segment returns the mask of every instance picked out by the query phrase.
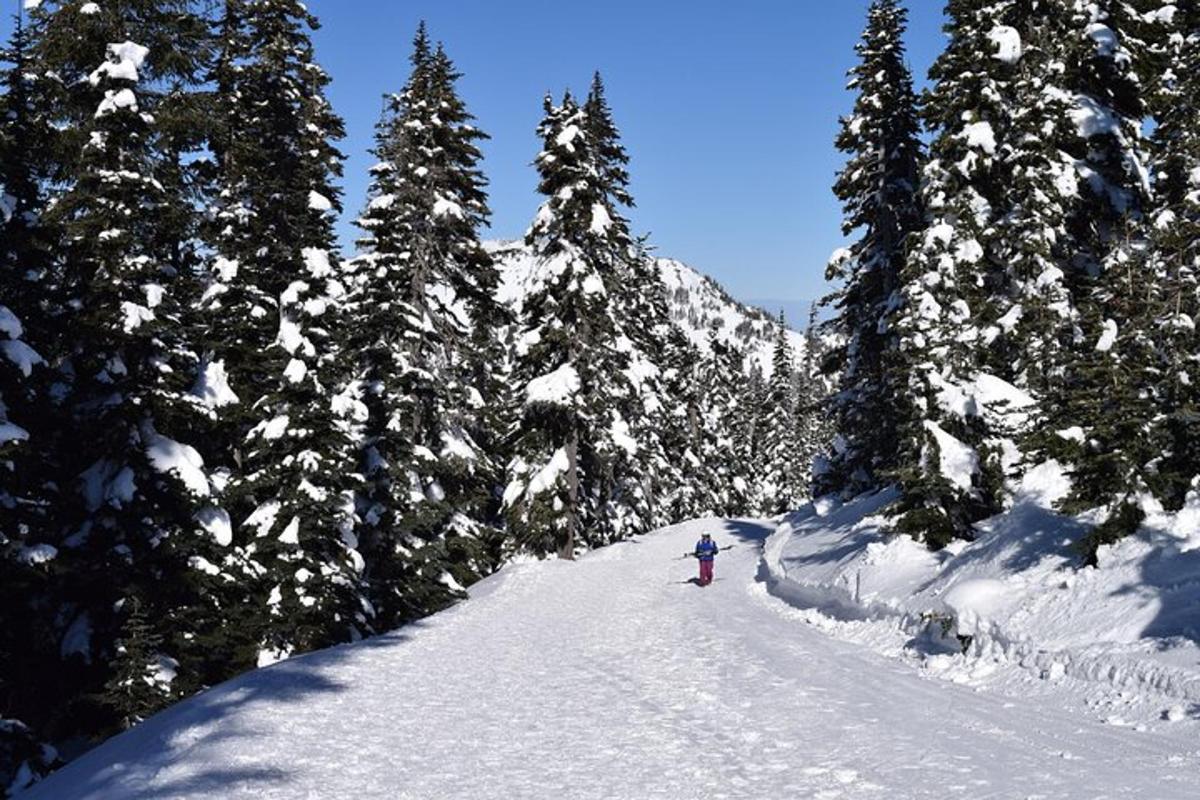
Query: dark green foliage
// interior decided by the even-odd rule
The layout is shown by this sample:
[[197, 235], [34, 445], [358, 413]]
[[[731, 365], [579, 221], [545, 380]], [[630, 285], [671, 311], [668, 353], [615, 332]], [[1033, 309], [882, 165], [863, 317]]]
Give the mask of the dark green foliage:
[[161, 670], [172, 668], [173, 664], [160, 661], [162, 640], [151, 625], [142, 602], [135, 595], [126, 599], [123, 605], [124, 619], [121, 624], [111, 668], [112, 674], [105, 686], [104, 702], [112, 711], [121, 729], [129, 729], [165, 706], [173, 699], [162, 678]]
[[843, 286], [831, 299], [838, 315], [828, 326], [842, 342], [828, 357], [840, 377], [840, 388], [832, 399], [838, 443], [827, 468], [820, 478], [817, 492], [857, 492], [878, 487], [895, 468], [898, 449], [895, 427], [872, 424], [872, 420], [895, 418], [897, 414], [897, 394], [903, 390], [892, 362], [899, 345], [897, 328], [886, 323], [897, 301], [906, 242], [923, 221], [918, 193], [922, 153], [915, 97], [902, 39], [907, 23], [907, 12], [894, 0], [881, 0], [870, 7], [868, 27], [856, 49], [861, 61], [851, 72], [851, 88], [859, 93], [853, 116], [843, 119], [836, 146], [851, 157], [833, 189], [845, 209], [843, 232], [848, 235], [861, 230], [861, 238], [831, 263], [826, 278]]
[[1111, 545], [1136, 532], [1145, 518], [1145, 514], [1137, 504], [1130, 502], [1125, 502], [1116, 507], [1111, 513], [1106, 521], [1094, 528], [1079, 542], [1077, 546], [1086, 566], [1098, 567], [1098, 548], [1105, 545]]
[[350, 358], [358, 364], [356, 379], [364, 388], [367, 417], [359, 455], [367, 482], [359, 495], [363, 551], [378, 623], [385, 628], [425, 615], [462, 597], [455, 585], [468, 585], [493, 569], [496, 540], [494, 490], [499, 481], [499, 419], [495, 414], [503, 379], [497, 329], [508, 320], [494, 298], [499, 275], [477, 235], [489, 217], [477, 143], [487, 137], [475, 127], [454, 87], [459, 76], [441, 46], [432, 50], [423, 25], [415, 38], [411, 77], [401, 93], [388, 97], [384, 118], [377, 127], [376, 158], [368, 206], [357, 224], [365, 231], [350, 299]]

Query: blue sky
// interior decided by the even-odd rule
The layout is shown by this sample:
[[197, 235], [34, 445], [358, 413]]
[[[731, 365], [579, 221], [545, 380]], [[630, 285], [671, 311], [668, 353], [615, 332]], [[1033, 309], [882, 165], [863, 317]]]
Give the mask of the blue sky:
[[[433, 37], [442, 41], [464, 75], [459, 87], [480, 126], [494, 138], [484, 146], [494, 216], [491, 236], [520, 237], [538, 204], [531, 162], [539, 147], [535, 132], [544, 92], [585, 91], [594, 69], [603, 71], [616, 118], [632, 158], [633, 191], [639, 205], [631, 217], [638, 233], [649, 232], [660, 253], [684, 260], [716, 278], [739, 299], [801, 300], [822, 294], [825, 258], [841, 243], [839, 210], [829, 188], [843, 158], [833, 147], [838, 115], [848, 111], [853, 97], [845, 91], [845, 72], [854, 62], [853, 48], [864, 22], [867, 0], [610, 0], [600, 3], [559, 0], [309, 0], [324, 26], [316, 37], [318, 59], [333, 77], [330, 98], [347, 123], [344, 240], [349, 244], [355, 233], [349, 222], [363, 203], [371, 142], [383, 93], [397, 90], [406, 79], [411, 38], [419, 19], [426, 19]], [[908, 51], [919, 79], [942, 45], [940, 1], [914, 1]]]

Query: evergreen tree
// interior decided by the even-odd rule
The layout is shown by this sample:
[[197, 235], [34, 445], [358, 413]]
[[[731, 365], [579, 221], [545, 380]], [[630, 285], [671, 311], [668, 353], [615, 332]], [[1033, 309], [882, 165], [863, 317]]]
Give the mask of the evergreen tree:
[[[1156, 190], [1158, 206], [1150, 232], [1148, 271], [1155, 291], [1149, 312], [1159, 355], [1155, 362], [1154, 392], [1159, 412], [1155, 419], [1152, 447], [1160, 457], [1148, 477], [1159, 498], [1172, 510], [1181, 507], [1188, 493], [1200, 488], [1195, 481], [1200, 472], [1200, 369], [1196, 358], [1195, 329], [1200, 316], [1200, 7], [1186, 3], [1177, 8], [1170, 25], [1163, 24], [1157, 38], [1164, 43], [1166, 84], [1156, 111], [1157, 126], [1154, 135]], [[1134, 275], [1140, 281], [1144, 274], [1139, 268]]]
[[897, 330], [887, 320], [899, 300], [901, 270], [907, 238], [921, 226], [922, 218], [918, 194], [921, 148], [915, 96], [902, 42], [908, 12], [894, 0], [878, 0], [869, 8], [867, 29], [856, 49], [862, 61], [851, 72], [851, 88], [859, 92], [853, 116], [843, 119], [837, 146], [851, 157], [833, 190], [845, 207], [844, 233], [862, 230], [862, 238], [832, 261], [826, 278], [843, 283], [835, 298], [839, 316], [830, 324], [844, 344], [829, 355], [841, 377], [840, 391], [833, 399], [838, 439], [829, 470], [823, 475], [819, 492], [846, 490], [851, 493], [876, 487], [895, 469], [897, 452], [896, 428], [870, 423], [875, 420], [896, 418], [899, 388], [896, 384], [895, 355], [898, 347]]
[[568, 93], [558, 107], [546, 98], [545, 117], [538, 130], [545, 146], [535, 161], [541, 178], [538, 191], [546, 197], [526, 237], [539, 260], [539, 284], [526, 301], [516, 351], [516, 403], [521, 409], [521, 420], [513, 434], [513, 455], [504, 500], [516, 546], [539, 553], [555, 552], [562, 558], [572, 558], [577, 548], [603, 545], [621, 534], [613, 526], [612, 504], [624, 502], [613, 490], [622, 483], [621, 462], [637, 450], [620, 410], [634, 394], [627, 377], [629, 350], [619, 348], [620, 331], [611, 289], [632, 244], [600, 177], [599, 160], [584, 111]]
[[700, 459], [710, 477], [711, 514], [726, 517], [744, 516], [753, 513], [754, 503], [750, 484], [747, 480], [752, 464], [746, 432], [746, 419], [753, 416], [752, 407], [745, 402], [744, 392], [747, 381], [744, 353], [736, 347], [722, 341], [714, 334], [710, 334], [708, 353], [699, 370], [702, 442]]
[[772, 362], [772, 373], [766, 387], [761, 450], [760, 473], [763, 512], [770, 515], [780, 514], [797, 508], [807, 496], [807, 472], [803, 464], [803, 457], [798, 440], [795, 364], [785, 321], [781, 311]]
[[350, 367], [341, 356], [345, 326], [340, 303], [347, 291], [334, 252], [333, 214], [339, 207], [335, 180], [341, 173], [341, 155], [333, 144], [344, 128], [323, 94], [330, 79], [315, 62], [309, 32], [319, 24], [298, 0], [227, 0], [215, 75], [220, 123], [212, 138], [221, 180], [211, 236], [215, 254], [203, 303], [212, 338], [204, 343], [207, 352], [199, 390], [216, 422], [209, 443], [210, 458], [231, 475], [224, 498], [237, 527], [230, 542], [241, 589], [247, 595], [231, 613], [226, 649], [235, 650], [235, 665], [264, 664], [292, 653], [355, 637], [371, 627], [354, 532], [354, 441], [366, 413]]
[[105, 687], [105, 703], [112, 708], [121, 729], [131, 728], [144, 720], [171, 700], [169, 674], [176, 664], [160, 655], [162, 639], [150, 623], [143, 605], [134, 595], [122, 602], [128, 609], [116, 644], [111, 676]]
[[630, 189], [629, 161], [608, 103], [602, 75], [596, 71], [582, 110], [596, 165], [595, 169], [606, 212], [617, 235], [610, 256], [611, 266], [603, 272], [617, 326], [624, 336], [618, 338], [618, 349], [628, 350], [627, 378], [634, 392], [616, 409], [621, 418], [614, 430], [633, 440], [613, 469], [609, 517], [615, 521], [614, 536], [651, 530], [668, 523], [663, 513], [663, 496], [680, 476], [670, 474], [673, 467], [662, 438], [664, 400], [661, 369], [664, 345], [672, 324], [667, 306], [665, 292], [656, 263], [648, 257], [648, 245], [643, 238], [627, 247], [629, 223], [620, 212], [635, 205]]
[[1147, 110], [1145, 84], [1137, 71], [1148, 52], [1142, 39], [1144, 16], [1129, 2], [1078, 3], [1069, 22], [1078, 34], [1067, 41], [1065, 79], [1075, 98], [1078, 130], [1075, 151], [1087, 179], [1072, 212], [1071, 231], [1076, 245], [1074, 295], [1080, 314], [1079, 350], [1062, 379], [1049, 430], [1080, 429], [1082, 442], [1060, 441], [1050, 450], [1071, 464], [1074, 491], [1065, 508], [1104, 506], [1109, 516], [1084, 543], [1084, 558], [1094, 562], [1096, 546], [1134, 531], [1143, 517], [1137, 495], [1147, 490], [1149, 464], [1159, 446], [1152, 440], [1157, 376], [1153, 299], [1160, 289], [1153, 267], [1147, 260], [1144, 217], [1151, 203], [1151, 183], [1141, 133]]
[[495, 453], [496, 421], [485, 416], [499, 395], [496, 367], [501, 361], [495, 330], [505, 317], [493, 298], [499, 277], [477, 234], [489, 217], [477, 141], [484, 139], [453, 87], [458, 75], [442, 48], [432, 51], [423, 24], [415, 37], [411, 76], [402, 93], [392, 96], [378, 130], [370, 202], [358, 225], [365, 231], [352, 305], [353, 348], [369, 410], [363, 457], [367, 484], [361, 496], [365, 558], [380, 626], [388, 627], [432, 612], [461, 596], [461, 588], [491, 570], [492, 488], [498, 481]]
[[[49, 608], [53, 603], [47, 586], [57, 550], [50, 543], [48, 512], [55, 499], [51, 461], [46, 444], [56, 422], [44, 410], [47, 399], [45, 360], [33, 344], [46, 340], [52, 270], [51, 237], [43, 222], [44, 198], [41, 186], [49, 166], [48, 127], [30, 60], [30, 43], [21, 17], [17, 18], [10, 46], [0, 53], [5, 66], [0, 76], [0, 192], [0, 608], [6, 609], [6, 623], [0, 627], [0, 720], [0, 784], [6, 786], [16, 779], [15, 769], [22, 763], [36, 771], [39, 764], [35, 733], [25, 723], [44, 727], [47, 709], [55, 701], [42, 676], [58, 657]], [[11, 765], [13, 773], [7, 781], [4, 775]]]
[[[55, 506], [57, 626], [90, 632], [86, 643], [75, 650], [72, 678], [58, 681], [56, 688], [71, 703], [92, 693], [104, 680], [121, 624], [114, 609], [133, 593], [154, 599], [149, 618], [171, 635], [168, 645], [178, 653], [191, 630], [179, 622], [199, 599], [188, 588], [208, 581], [197, 557], [212, 541], [201, 520], [209, 509], [213, 489], [198, 452], [182, 441], [191, 427], [190, 377], [196, 364], [179, 318], [194, 275], [181, 270], [179, 229], [167, 221], [192, 215], [187, 199], [170, 191], [163, 178], [178, 167], [179, 152], [168, 149], [160, 122], [172, 115], [169, 94], [197, 83], [206, 24], [181, 0], [174, 2], [132, 2], [83, 8], [78, 2], [44, 3], [34, 12], [38, 80], [53, 86], [56, 127], [61, 130], [54, 179], [58, 190], [45, 220], [62, 238], [57, 244], [63, 270], [57, 285], [64, 310], [55, 324], [71, 335], [54, 354], [56, 382], [49, 392], [59, 419], [55, 440], [42, 444], [54, 452], [54, 467], [71, 493]], [[62, 722], [70, 726], [99, 726], [105, 712], [84, 701], [84, 711]]]
[[[1074, 315], [1067, 289], [1066, 260], [1075, 251], [1067, 232], [1066, 210], [1075, 202], [1074, 160], [1066, 150], [1075, 132], [1068, 129], [1068, 95], [1060, 82], [1063, 7], [1043, 2], [996, 4], [967, 0], [952, 0], [947, 9], [950, 44], [930, 71], [935, 84], [923, 101], [923, 116], [935, 135], [922, 183], [921, 202], [926, 211], [925, 229], [912, 239], [901, 275], [901, 302], [889, 321], [900, 342], [893, 369], [899, 380], [897, 471], [904, 497], [897, 506], [898, 527], [937, 547], [956, 537], [970, 536], [973, 522], [1001, 508], [1003, 439], [1013, 436], [978, 395], [977, 379], [1008, 381], [1045, 397], [1052, 377], [1062, 370], [1061, 345], [1074, 337]], [[952, 463], [973, 465], [967, 471], [951, 468]]]

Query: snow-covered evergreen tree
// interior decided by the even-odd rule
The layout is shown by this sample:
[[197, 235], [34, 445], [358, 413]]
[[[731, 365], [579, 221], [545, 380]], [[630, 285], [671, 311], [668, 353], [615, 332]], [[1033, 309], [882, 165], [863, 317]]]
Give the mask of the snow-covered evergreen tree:
[[208, 577], [195, 559], [212, 541], [202, 522], [214, 491], [199, 453], [185, 442], [193, 420], [188, 392], [195, 361], [180, 322], [182, 298], [190, 294], [193, 275], [180, 269], [178, 230], [166, 220], [190, 215], [187, 200], [168, 189], [161, 178], [175, 167], [159, 120], [170, 115], [169, 93], [196, 84], [207, 24], [183, 1], [108, 4], [44, 3], [35, 11], [36, 72], [53, 92], [55, 125], [62, 131], [55, 180], [56, 194], [46, 218], [61, 237], [57, 245], [62, 271], [54, 286], [64, 301], [58, 330], [69, 333], [60, 347], [52, 341], [56, 382], [49, 392], [59, 419], [51, 449], [62, 487], [70, 490], [55, 507], [58, 580], [53, 587], [61, 635], [73, 630], [77, 644], [62, 651], [86, 666], [57, 690], [91, 703], [86, 692], [106, 679], [107, 661], [119, 633], [118, 604], [135, 592], [154, 602], [148, 616], [160, 629], [165, 647], [179, 656], [194, 628], [185, 624]]
[[116, 644], [111, 676], [105, 687], [105, 701], [114, 711], [121, 729], [131, 728], [155, 712], [171, 699], [171, 674], [177, 664], [161, 655], [162, 639], [149, 621], [144, 605], [135, 594], [121, 602], [124, 618]]
[[516, 546], [539, 553], [556, 553], [563, 558], [572, 558], [577, 549], [602, 545], [621, 535], [613, 506], [626, 500], [613, 492], [623, 478], [621, 462], [636, 453], [637, 443], [620, 411], [635, 393], [625, 374], [629, 364], [629, 346], [624, 347], [610, 288], [633, 244], [601, 178], [600, 161], [584, 111], [569, 93], [557, 107], [546, 97], [544, 119], [538, 129], [545, 146], [536, 159], [544, 201], [526, 237], [539, 259], [539, 285], [526, 300], [515, 355], [516, 403], [521, 409], [504, 501]]
[[779, 514], [798, 508], [808, 496], [808, 473], [798, 439], [797, 400], [794, 356], [788, 338], [788, 330], [781, 312], [772, 363], [772, 373], [766, 387], [762, 432], [761, 458], [757, 479], [761, 484], [762, 501], [761, 512], [772, 515]]
[[1067, 38], [1064, 79], [1073, 97], [1082, 187], [1071, 218], [1072, 239], [1075, 244], [1074, 301], [1079, 308], [1081, 334], [1077, 353], [1059, 385], [1049, 424], [1050, 430], [1074, 432], [1059, 443], [1059, 455], [1071, 464], [1074, 479], [1069, 508], [1103, 506], [1109, 515], [1091, 536], [1084, 555], [1093, 561], [1096, 545], [1134, 531], [1142, 518], [1138, 495], [1146, 490], [1150, 461], [1158, 456], [1151, 432], [1155, 416], [1156, 322], [1152, 305], [1158, 281], [1147, 259], [1145, 216], [1153, 198], [1142, 132], [1149, 92], [1137, 70], [1145, 59], [1146, 45], [1140, 38], [1146, 21], [1132, 2], [1077, 3], [1069, 20], [1074, 36]]
[[[1020, 388], [1045, 398], [1052, 378], [1062, 370], [1061, 347], [1074, 336], [1074, 314], [1068, 292], [1067, 260], [1073, 252], [1066, 220], [1078, 188], [1070, 147], [1070, 100], [1062, 74], [1063, 6], [1052, 2], [994, 4], [980, 0], [952, 0], [947, 7], [949, 45], [930, 71], [935, 84], [923, 102], [922, 114], [935, 135], [923, 176], [921, 202], [927, 214], [924, 229], [912, 240], [901, 276], [901, 303], [890, 321], [901, 341], [894, 368], [900, 380], [898, 473], [904, 497], [897, 507], [898, 527], [938, 547], [954, 537], [970, 536], [972, 522], [1000, 508], [1003, 470], [1016, 466], [1000, 458], [1014, 449], [1003, 441], [1024, 433], [999, 422], [989, 402], [1020, 397]], [[1000, 392], [980, 390], [980, 381], [992, 388], [1014, 383]]]
[[710, 513], [721, 516], [739, 516], [753, 513], [754, 501], [751, 483], [747, 480], [752, 464], [746, 432], [748, 419], [756, 413], [746, 402], [745, 388], [747, 384], [744, 352], [712, 335], [709, 339], [709, 352], [699, 371], [702, 444], [700, 459], [710, 482], [708, 488], [711, 493]]
[[309, 33], [319, 23], [298, 0], [230, 0], [226, 3], [215, 83], [220, 121], [212, 142], [221, 178], [214, 216], [212, 276], [203, 301], [211, 332], [197, 393], [210, 408], [217, 424], [209, 440], [211, 459], [231, 475], [224, 498], [236, 527], [230, 555], [245, 554], [238, 583], [248, 591], [247, 601], [231, 612], [230, 637], [242, 648], [238, 663], [266, 663], [291, 653], [350, 638], [370, 628], [369, 609], [362, 592], [362, 561], [354, 534], [355, 438], [365, 414], [350, 367], [341, 356], [345, 331], [340, 304], [347, 290], [336, 258], [333, 215], [337, 208], [341, 155], [333, 144], [344, 128], [323, 94], [330, 79], [315, 62]]
[[493, 297], [499, 277], [477, 234], [489, 217], [477, 143], [486, 137], [474, 125], [454, 87], [458, 74], [440, 46], [433, 51], [422, 24], [414, 43], [411, 76], [402, 93], [391, 96], [378, 130], [368, 207], [357, 224], [365, 231], [351, 303], [352, 355], [357, 361], [369, 414], [364, 438], [363, 467], [367, 480], [361, 496], [364, 553], [372, 600], [383, 628], [422, 616], [461, 596], [461, 588], [492, 569], [488, 554], [493, 551], [492, 490], [499, 478], [494, 447], [497, 433], [486, 409], [497, 405], [499, 355], [495, 330], [504, 315]]
[[[1157, 124], [1154, 134], [1156, 209], [1149, 235], [1149, 270], [1156, 293], [1151, 300], [1151, 323], [1158, 334], [1152, 338], [1159, 348], [1153, 395], [1159, 402], [1152, 445], [1159, 457], [1148, 477], [1155, 491], [1169, 509], [1181, 507], [1189, 492], [1196, 490], [1200, 466], [1200, 366], [1197, 359], [1196, 326], [1200, 319], [1200, 7], [1190, 3], [1173, 6], [1170, 14], [1160, 18], [1160, 28], [1154, 39], [1162, 43], [1166, 81], [1155, 113]], [[1144, 273], [1139, 268], [1136, 279], [1141, 280]]]
[[898, 347], [897, 330], [888, 320], [899, 300], [900, 276], [907, 238], [923, 223], [918, 193], [922, 155], [915, 97], [903, 41], [908, 12], [895, 0], [877, 0], [868, 11], [868, 26], [856, 48], [861, 62], [852, 70], [850, 87], [858, 92], [854, 113], [843, 120], [837, 148], [851, 156], [834, 189], [845, 208], [844, 233], [862, 231], [862, 237], [847, 250], [838, 252], [826, 276], [843, 284], [835, 296], [838, 317], [830, 325], [842, 344], [832, 355], [842, 385], [832, 401], [838, 436], [828, 469], [822, 474], [819, 492], [844, 491], [852, 493], [879, 486], [896, 467], [897, 445], [895, 427], [871, 423], [876, 420], [896, 418], [899, 391], [894, 363]]

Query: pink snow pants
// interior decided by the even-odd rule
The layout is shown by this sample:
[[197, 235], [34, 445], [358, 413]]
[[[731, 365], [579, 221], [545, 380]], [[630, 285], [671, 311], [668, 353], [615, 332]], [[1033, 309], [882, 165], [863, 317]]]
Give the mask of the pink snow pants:
[[699, 579], [700, 585], [706, 585], [712, 582], [714, 571], [714, 560], [709, 560], [705, 561], [703, 560], [699, 562], [700, 575]]

